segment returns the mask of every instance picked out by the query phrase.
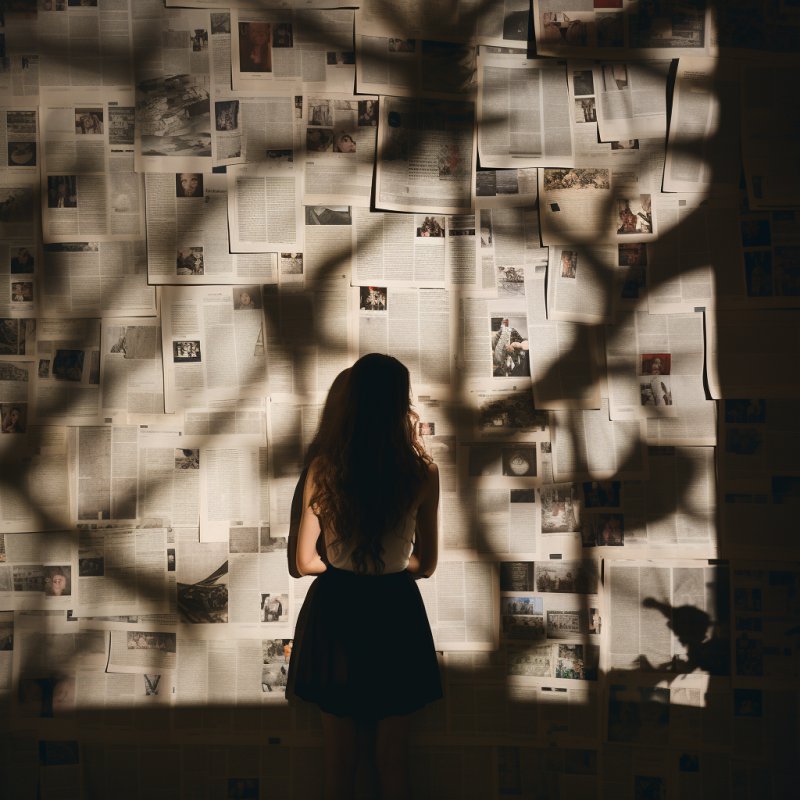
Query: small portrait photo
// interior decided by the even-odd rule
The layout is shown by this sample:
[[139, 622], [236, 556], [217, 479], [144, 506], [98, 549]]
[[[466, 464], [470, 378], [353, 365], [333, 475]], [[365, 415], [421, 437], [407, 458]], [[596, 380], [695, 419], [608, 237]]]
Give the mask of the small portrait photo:
[[750, 247], [767, 246], [771, 244], [771, 234], [770, 221], [769, 217], [745, 219], [740, 222], [742, 245], [745, 247]]
[[640, 384], [641, 406], [673, 406], [673, 399], [671, 389], [671, 383], [668, 376], [654, 375], [652, 377], [640, 380]]
[[38, 363], [38, 367], [37, 372], [38, 377], [42, 379], [46, 379], [51, 376], [50, 369], [51, 363], [49, 359], [40, 359]]
[[631, 198], [617, 199], [617, 212], [619, 223], [617, 233], [622, 235], [641, 234], [649, 234], [653, 232], [652, 211], [651, 194], [642, 194]]
[[0, 419], [1, 429], [3, 434], [18, 433], [25, 433], [27, 429], [27, 403], [4, 403], [0, 405]]
[[56, 176], [48, 176], [47, 180], [48, 192], [48, 208], [76, 208], [78, 205], [77, 182], [77, 176], [73, 175], [60, 175]]
[[176, 256], [176, 275], [204, 275], [204, 263], [203, 246], [197, 247], [186, 247], [178, 250]]
[[8, 142], [7, 148], [8, 158], [7, 163], [9, 167], [26, 167], [35, 166], [37, 162], [37, 155], [36, 142]]
[[578, 70], [573, 72], [573, 78], [574, 94], [577, 96], [594, 94], [593, 77], [592, 71], [588, 69]]
[[34, 249], [33, 245], [20, 247], [11, 251], [13, 254], [10, 261], [10, 274], [29, 274], [34, 272], [35, 260], [33, 253]]
[[212, 35], [225, 34], [231, 34], [230, 14], [227, 12], [213, 12], [210, 14], [211, 32]]
[[306, 131], [306, 148], [308, 152], [329, 152], [333, 151], [334, 135], [332, 128], [308, 128]]
[[422, 223], [416, 229], [416, 236], [426, 238], [440, 238], [445, 236], [445, 216], [432, 216], [425, 216]]
[[55, 379], [74, 382], [80, 382], [83, 376], [85, 356], [85, 351], [78, 349], [57, 349], [53, 360], [52, 375]]
[[351, 133], [347, 132], [339, 132], [334, 135], [333, 144], [333, 151], [340, 153], [356, 153], [356, 141]]
[[190, 39], [193, 52], [201, 52], [207, 48], [208, 44], [208, 31], [205, 29], [195, 29], [190, 35]]
[[277, 594], [261, 594], [261, 622], [284, 622], [288, 620], [288, 594], [283, 593]]
[[352, 214], [350, 206], [340, 206], [305, 206], [305, 225], [352, 225]]
[[581, 513], [580, 500], [576, 485], [572, 484], [560, 484], [541, 488], [540, 493], [542, 508], [541, 529], [543, 533], [578, 533], [581, 529]]
[[376, 127], [378, 118], [378, 100], [367, 99], [369, 100], [358, 101], [358, 126], [363, 127]]
[[331, 106], [331, 100], [325, 99], [311, 98], [308, 102], [308, 124], [313, 126], [332, 127], [333, 123], [333, 112]]
[[596, 541], [598, 546], [624, 546], [624, 518], [622, 514], [618, 513], [599, 513], [596, 518]]
[[215, 127], [217, 132], [238, 130], [239, 100], [228, 100], [226, 101], [215, 101]]
[[86, 556], [78, 558], [78, 577], [100, 577], [104, 576], [104, 557], [100, 556]]
[[16, 303], [24, 303], [33, 301], [33, 281], [14, 281], [11, 285], [11, 302]]
[[536, 477], [537, 473], [536, 452], [536, 445], [528, 446], [504, 447], [502, 451], [502, 475], [510, 477]]
[[671, 370], [671, 354], [667, 353], [646, 353], [640, 355], [640, 375], [669, 375]]
[[624, 140], [616, 140], [610, 142], [611, 148], [612, 151], [623, 150], [639, 150], [639, 139], [626, 139]]
[[562, 278], [575, 279], [577, 274], [578, 256], [577, 251], [569, 250], [562, 250], [560, 257], [560, 262], [561, 268], [560, 273]]
[[620, 243], [618, 246], [618, 262], [619, 266], [647, 266], [647, 245], [644, 243]]
[[597, 113], [594, 97], [583, 98], [575, 99], [575, 123], [597, 123]]
[[387, 48], [389, 53], [413, 53], [416, 49], [416, 39], [389, 38]]
[[239, 22], [238, 38], [239, 42], [239, 68], [241, 72], [255, 73], [272, 71], [271, 52], [271, 24], [266, 22], [251, 22]]
[[161, 674], [144, 674], [143, 677], [145, 696], [159, 696], [159, 689], [161, 681]]
[[387, 287], [368, 286], [362, 286], [359, 290], [359, 306], [362, 311], [379, 312], [385, 312], [388, 307], [388, 291]]
[[46, 566], [43, 568], [44, 578], [44, 595], [53, 597], [71, 596], [71, 568], [68, 564], [64, 566]]
[[203, 177], [202, 173], [195, 173], [185, 172], [176, 174], [176, 197], [182, 198], [191, 197], [203, 197], [204, 192], [203, 185]]
[[175, 548], [167, 548], [167, 572], [175, 572], [176, 568], [176, 552]]
[[491, 332], [491, 348], [493, 360], [493, 377], [530, 377], [529, 344], [527, 332], [527, 321], [525, 317], [519, 316], [509, 317], [492, 317], [490, 322]]
[[289, 48], [293, 46], [293, 31], [291, 23], [273, 23], [273, 48]]
[[200, 341], [196, 340], [178, 340], [173, 342], [173, 363], [197, 362], [201, 362], [201, 352]]
[[232, 293], [233, 307], [235, 311], [244, 310], [257, 310], [262, 308], [260, 287], [256, 285], [254, 286], [238, 286], [232, 287]]
[[104, 134], [104, 112], [102, 108], [76, 108], [74, 113], [75, 115], [75, 134]]
[[199, 470], [199, 462], [200, 458], [199, 449], [192, 449], [176, 448], [174, 454], [174, 466], [176, 470]]
[[602, 622], [599, 608], [591, 607], [589, 609], [587, 633], [591, 634], [598, 635], [601, 633]]
[[303, 275], [303, 252], [294, 253], [288, 252], [281, 252], [280, 257], [279, 266], [281, 275]]
[[431, 436], [435, 435], [435, 422], [424, 422], [420, 421], [418, 424], [418, 436]]

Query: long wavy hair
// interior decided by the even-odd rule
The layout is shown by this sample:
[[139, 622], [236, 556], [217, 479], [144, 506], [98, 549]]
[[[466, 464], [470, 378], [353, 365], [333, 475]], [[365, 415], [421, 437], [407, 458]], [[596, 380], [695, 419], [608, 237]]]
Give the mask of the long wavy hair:
[[338, 377], [332, 388], [307, 460], [314, 463], [315, 492], [310, 500], [311, 506], [320, 519], [320, 525], [345, 546], [352, 544], [352, 562], [356, 573], [382, 572], [385, 565], [382, 557], [384, 536], [401, 522], [416, 497], [425, 478], [430, 459], [417, 436], [418, 415], [411, 409], [409, 372], [401, 362], [390, 356], [374, 353], [364, 356]]

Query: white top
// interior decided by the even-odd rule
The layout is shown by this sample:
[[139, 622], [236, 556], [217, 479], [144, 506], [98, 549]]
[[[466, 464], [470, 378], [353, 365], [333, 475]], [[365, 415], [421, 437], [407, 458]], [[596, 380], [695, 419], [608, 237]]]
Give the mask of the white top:
[[[382, 558], [384, 562], [383, 574], [401, 572], [407, 568], [413, 549], [418, 505], [415, 505], [396, 528], [386, 534], [383, 540]], [[356, 542], [350, 542], [345, 546], [337, 538], [325, 536], [328, 561], [334, 568], [353, 571], [352, 553]], [[371, 565], [367, 569], [367, 573], [375, 573]]]

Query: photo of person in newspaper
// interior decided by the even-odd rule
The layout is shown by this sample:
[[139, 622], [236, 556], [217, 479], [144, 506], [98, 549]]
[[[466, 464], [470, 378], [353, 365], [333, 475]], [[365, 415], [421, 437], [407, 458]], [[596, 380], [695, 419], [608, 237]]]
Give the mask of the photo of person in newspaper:
[[239, 22], [239, 67], [241, 72], [272, 72], [271, 49], [271, 27], [269, 22]]
[[502, 318], [496, 317], [491, 320], [493, 367], [493, 377], [504, 377], [530, 376], [529, 345], [527, 334], [527, 323], [524, 319], [514, 320], [515, 325], [511, 325], [509, 318]]

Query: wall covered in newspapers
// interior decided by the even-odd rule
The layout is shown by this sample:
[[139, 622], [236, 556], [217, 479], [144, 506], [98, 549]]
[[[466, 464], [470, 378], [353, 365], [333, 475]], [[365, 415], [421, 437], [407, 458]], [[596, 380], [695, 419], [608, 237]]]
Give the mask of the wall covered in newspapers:
[[439, 567], [420, 587], [444, 674], [445, 698], [414, 719], [413, 782], [419, 798], [777, 798], [794, 794], [800, 721], [800, 555], [795, 537], [800, 488], [797, 360], [800, 356], [800, 111], [790, 98], [800, 50], [800, 4], [793, 0], [570, 0], [441, 3], [371, 0], [338, 9], [334, 0], [10, 0], [0, 5], [0, 533], [0, 778], [14, 798], [131, 797], [305, 798], [320, 793], [320, 717], [314, 706], [286, 702], [285, 691], [297, 615], [313, 579], [292, 577], [293, 500], [329, 388], [338, 374], [367, 352], [389, 353], [409, 366], [421, 438], [441, 474]]

